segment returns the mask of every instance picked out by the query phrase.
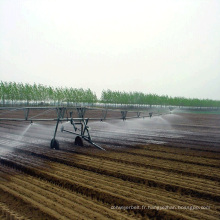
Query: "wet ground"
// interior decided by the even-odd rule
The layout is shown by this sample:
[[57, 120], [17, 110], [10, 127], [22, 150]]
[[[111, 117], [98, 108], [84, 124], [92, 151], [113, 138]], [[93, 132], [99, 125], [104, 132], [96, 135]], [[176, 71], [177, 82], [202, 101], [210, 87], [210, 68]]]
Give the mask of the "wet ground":
[[[49, 147], [54, 130], [55, 122], [35, 122], [31, 125], [26, 122], [0, 122], [0, 219], [81, 219], [152, 219], [218, 219], [220, 212], [219, 204], [220, 200], [220, 115], [208, 114], [166, 114], [166, 115], [149, 118], [142, 118], [123, 121], [116, 120], [98, 121], [90, 121], [89, 125], [91, 128], [90, 132], [94, 142], [106, 149], [106, 151], [102, 151], [85, 142], [85, 147], [74, 146], [74, 135], [63, 133], [58, 128], [57, 139], [60, 143], [60, 150], [54, 150]], [[66, 129], [72, 129], [70, 123], [62, 123]], [[120, 207], [129, 207], [137, 205], [139, 209], [119, 208]], [[98, 116], [97, 112], [90, 117]]]

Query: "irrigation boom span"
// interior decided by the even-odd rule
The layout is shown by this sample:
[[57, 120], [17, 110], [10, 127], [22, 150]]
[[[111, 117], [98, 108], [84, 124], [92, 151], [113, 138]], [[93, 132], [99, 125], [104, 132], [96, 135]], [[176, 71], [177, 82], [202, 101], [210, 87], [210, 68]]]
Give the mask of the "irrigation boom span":
[[[56, 136], [59, 123], [66, 122], [70, 122], [73, 127], [73, 131], [66, 130], [62, 124], [61, 128], [61, 132], [70, 133], [76, 135], [75, 141], [75, 145], [83, 146], [83, 140], [84, 140], [96, 147], [102, 150], [106, 150], [105, 149], [93, 142], [89, 130], [88, 121], [99, 121], [120, 119], [124, 121], [125, 120], [135, 118], [141, 118], [150, 117], [150, 118], [154, 115], [159, 116], [163, 114], [156, 114], [152, 112], [147, 113], [142, 111], [138, 111], [116, 110], [99, 108], [77, 107], [28, 107], [16, 108], [10, 107], [8, 108], [3, 106], [0, 110], [0, 121], [29, 121], [31, 124], [35, 121], [56, 121], [56, 124], [53, 136], [51, 140], [50, 147], [53, 149], [59, 149], [59, 143], [57, 139], [56, 141]], [[101, 111], [101, 118], [91, 118], [85, 117], [86, 110], [97, 110]], [[41, 116], [47, 114], [52, 112], [50, 111], [56, 111], [56, 117], [52, 118], [38, 118]], [[108, 111], [119, 112], [120, 117], [114, 117], [108, 118], [107, 115]], [[15, 113], [19, 111], [23, 111], [24, 117], [22, 118], [18, 118], [14, 117]], [[33, 113], [34, 110], [45, 110], [31, 117], [30, 116], [30, 109]], [[127, 117], [127, 113], [133, 113], [134, 116], [130, 117]], [[72, 117], [75, 110], [78, 117]], [[2, 119], [2, 115], [6, 115], [8, 116]]]

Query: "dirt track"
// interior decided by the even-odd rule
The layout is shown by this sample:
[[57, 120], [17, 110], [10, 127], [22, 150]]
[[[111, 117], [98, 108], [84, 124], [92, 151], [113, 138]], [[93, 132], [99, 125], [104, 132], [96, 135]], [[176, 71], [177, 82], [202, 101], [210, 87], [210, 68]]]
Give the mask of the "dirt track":
[[[49, 146], [54, 128], [51, 124], [35, 124], [25, 131], [29, 124], [25, 123], [0, 122], [0, 219], [60, 219], [219, 219], [220, 213], [220, 134], [220, 115], [207, 115], [183, 114], [181, 115], [167, 115], [150, 119], [140, 119], [122, 122], [115, 121], [109, 122], [91, 122], [91, 133], [94, 141], [106, 149], [105, 153], [86, 143], [84, 147], [78, 147], [73, 144], [74, 136], [58, 132], [57, 138], [60, 143], [60, 150], [51, 150]], [[69, 123], [64, 125], [70, 127]]]

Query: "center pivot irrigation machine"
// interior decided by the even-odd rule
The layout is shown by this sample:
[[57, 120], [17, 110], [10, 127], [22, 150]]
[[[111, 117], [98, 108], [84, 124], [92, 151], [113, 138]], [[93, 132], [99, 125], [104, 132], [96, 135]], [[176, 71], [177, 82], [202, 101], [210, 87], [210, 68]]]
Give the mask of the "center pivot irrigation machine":
[[[105, 149], [93, 142], [89, 131], [90, 129], [88, 125], [88, 121], [100, 121], [120, 119], [124, 121], [128, 119], [137, 118], [142, 118], [162, 115], [162, 114], [150, 112], [136, 111], [118, 110], [99, 108], [77, 107], [26, 107], [18, 108], [10, 107], [8, 108], [3, 106], [0, 110], [0, 121], [28, 121], [32, 124], [35, 121], [44, 121], [52, 122], [52, 121], [56, 122], [54, 133], [50, 143], [50, 148], [59, 150], [59, 143], [56, 139], [57, 130], [60, 123], [62, 124], [61, 128], [61, 132], [70, 133], [76, 135], [75, 140], [75, 145], [83, 146], [83, 140], [84, 140], [96, 147], [102, 150], [106, 150]], [[93, 117], [85, 117], [86, 112], [94, 110], [102, 117], [91, 118]], [[65, 129], [65, 124], [62, 122], [69, 122], [73, 127], [72, 131]], [[108, 112], [112, 112], [113, 117], [107, 117]], [[2, 115], [8, 116], [2, 119]], [[119, 117], [113, 116], [119, 114]], [[128, 113], [132, 114], [128, 117]], [[20, 116], [23, 114], [23, 117]]]

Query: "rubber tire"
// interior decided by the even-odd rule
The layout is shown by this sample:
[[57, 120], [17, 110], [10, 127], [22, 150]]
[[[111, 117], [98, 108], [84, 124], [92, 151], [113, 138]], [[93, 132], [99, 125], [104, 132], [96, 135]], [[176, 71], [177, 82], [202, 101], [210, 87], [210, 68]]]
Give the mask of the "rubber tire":
[[75, 139], [75, 145], [79, 146], [83, 146], [83, 141], [81, 137], [79, 136], [78, 135]]
[[[51, 149], [54, 149], [59, 150], [59, 143], [56, 139], [52, 139], [50, 145]], [[53, 140], [54, 140], [54, 141], [53, 142]]]

